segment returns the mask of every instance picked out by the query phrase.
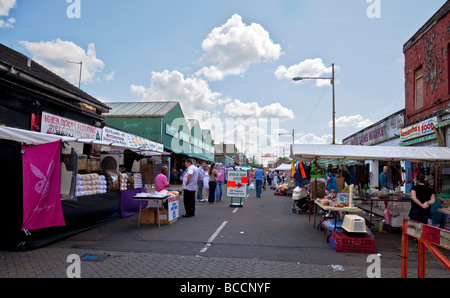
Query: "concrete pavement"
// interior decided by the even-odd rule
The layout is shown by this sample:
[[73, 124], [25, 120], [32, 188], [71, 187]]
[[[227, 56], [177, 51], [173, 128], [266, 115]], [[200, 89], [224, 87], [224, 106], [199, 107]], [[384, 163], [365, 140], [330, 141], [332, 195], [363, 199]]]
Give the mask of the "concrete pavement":
[[[323, 232], [314, 229], [306, 214], [293, 214], [290, 209], [291, 203], [290, 198], [274, 196], [272, 191], [266, 191], [261, 200], [250, 196], [239, 211], [229, 207], [225, 201], [213, 206], [203, 203], [197, 203], [198, 215], [194, 218], [182, 219], [170, 226], [148, 226], [137, 228], [137, 216], [113, 222], [36, 250], [20, 252], [0, 252], [0, 278], [65, 278], [69, 277], [94, 278], [266, 278], [367, 278], [372, 261], [367, 260], [368, 254], [350, 253], [336, 253], [328, 243], [323, 242]], [[379, 270], [381, 278], [397, 278], [401, 276], [399, 234], [375, 234], [380, 264]], [[282, 237], [270, 241], [278, 236], [275, 231], [250, 235], [261, 223], [255, 223], [246, 232], [247, 238], [235, 236], [245, 226], [243, 218], [252, 216], [252, 222], [259, 218], [265, 218], [277, 207], [287, 222], [275, 218], [268, 226], [279, 224], [284, 229]], [[427, 266], [426, 277], [431, 278], [450, 278], [449, 272], [435, 260], [430, 254], [427, 258]], [[417, 277], [417, 268], [416, 249], [410, 240], [408, 277]], [[201, 249], [223, 220], [231, 221], [217, 238], [210, 244], [211, 248], [206, 253], [202, 253]], [[201, 221], [201, 215], [207, 215], [218, 221], [210, 225]], [[183, 236], [188, 228], [194, 230], [192, 234], [199, 235], [198, 239]], [[301, 229], [294, 227], [292, 236], [288, 230], [294, 221]], [[257, 257], [251, 257], [252, 250]], [[233, 254], [237, 250], [244, 253]], [[297, 255], [289, 256], [293, 251]]]

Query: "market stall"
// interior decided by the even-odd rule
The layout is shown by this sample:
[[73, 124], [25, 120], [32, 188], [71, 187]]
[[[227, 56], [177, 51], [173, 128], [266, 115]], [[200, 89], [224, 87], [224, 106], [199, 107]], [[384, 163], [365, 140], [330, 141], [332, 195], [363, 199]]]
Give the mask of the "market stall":
[[[147, 191], [144, 185], [129, 180], [129, 175], [120, 171], [120, 155], [126, 150], [138, 150], [128, 146], [96, 139], [88, 139], [42, 133], [0, 126], [0, 165], [3, 170], [0, 175], [2, 188], [8, 191], [8, 199], [2, 203], [4, 212], [0, 218], [0, 227], [2, 234], [0, 241], [0, 249], [33, 249], [105, 223], [139, 213], [140, 204], [133, 199], [135, 194]], [[144, 147], [147, 152], [155, 154], [164, 154]], [[133, 177], [139, 173], [131, 173]], [[112, 157], [108, 162], [107, 157]]]
[[[338, 161], [358, 161], [363, 162], [368, 160], [391, 161], [431, 162], [441, 163], [450, 161], [450, 148], [444, 147], [405, 147], [383, 146], [365, 146], [343, 145], [329, 145], [307, 144], [296, 144], [291, 146], [291, 152], [290, 157], [296, 160], [309, 161], [324, 159], [330, 159]], [[369, 202], [371, 206], [367, 210], [372, 216], [373, 212], [372, 207], [374, 202], [383, 202], [386, 207], [390, 202], [411, 204], [408, 194], [404, 194], [400, 191], [382, 192], [376, 192], [376, 196], [372, 195], [373, 191], [369, 189], [364, 190], [361, 186], [355, 185], [355, 201], [359, 200]], [[342, 201], [345, 202], [345, 195]], [[335, 198], [340, 198], [338, 194]]]

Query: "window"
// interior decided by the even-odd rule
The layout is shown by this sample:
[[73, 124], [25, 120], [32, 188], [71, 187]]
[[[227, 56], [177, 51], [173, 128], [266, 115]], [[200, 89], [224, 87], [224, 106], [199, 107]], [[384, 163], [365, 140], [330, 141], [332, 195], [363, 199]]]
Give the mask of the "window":
[[423, 106], [424, 92], [424, 85], [423, 68], [421, 67], [414, 72], [415, 78], [415, 103], [415, 107], [414, 105], [415, 110], [419, 110], [424, 107]]
[[449, 53], [450, 49], [450, 44], [448, 44], [447, 47], [447, 74], [448, 90], [448, 94], [450, 94], [450, 51]]

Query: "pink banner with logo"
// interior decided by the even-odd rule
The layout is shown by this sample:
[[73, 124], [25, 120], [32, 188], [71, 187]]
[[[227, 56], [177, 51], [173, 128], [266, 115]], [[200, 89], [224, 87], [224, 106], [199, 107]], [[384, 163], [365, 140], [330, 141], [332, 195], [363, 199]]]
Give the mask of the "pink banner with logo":
[[56, 142], [28, 147], [22, 146], [23, 176], [23, 230], [35, 230], [50, 227], [65, 225], [62, 209], [60, 193], [60, 163], [61, 145], [59, 141]]

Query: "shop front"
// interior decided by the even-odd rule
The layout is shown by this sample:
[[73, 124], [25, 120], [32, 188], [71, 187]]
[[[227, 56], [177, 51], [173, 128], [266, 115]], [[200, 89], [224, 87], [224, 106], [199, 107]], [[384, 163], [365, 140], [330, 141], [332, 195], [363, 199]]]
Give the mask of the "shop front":
[[[102, 129], [91, 127], [54, 115], [43, 113], [42, 126], [46, 133], [36, 132], [8, 127], [0, 127], [0, 163], [4, 171], [1, 179], [3, 188], [8, 190], [9, 194], [3, 205], [4, 210], [8, 210], [1, 219], [1, 224], [3, 235], [0, 245], [2, 249], [33, 249], [105, 223], [127, 217], [138, 213], [140, 205], [134, 198], [137, 193], [147, 193], [153, 182], [153, 175], [151, 168], [156, 158], [160, 158], [166, 154], [163, 145], [107, 126]], [[128, 157], [139, 162], [126, 166], [125, 161]]]

